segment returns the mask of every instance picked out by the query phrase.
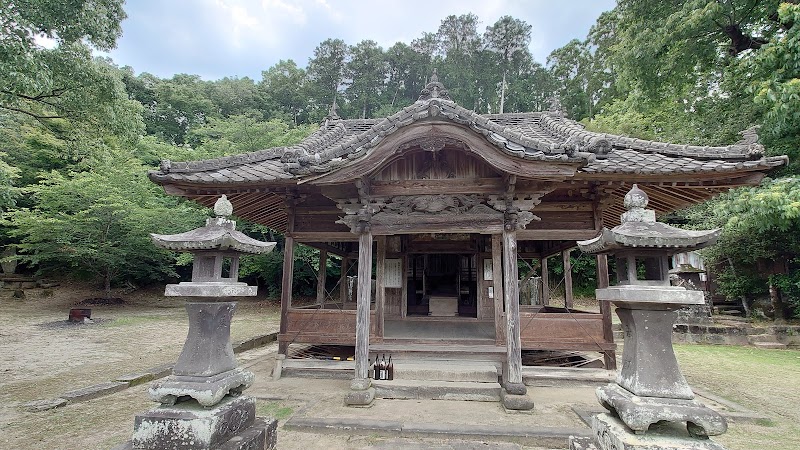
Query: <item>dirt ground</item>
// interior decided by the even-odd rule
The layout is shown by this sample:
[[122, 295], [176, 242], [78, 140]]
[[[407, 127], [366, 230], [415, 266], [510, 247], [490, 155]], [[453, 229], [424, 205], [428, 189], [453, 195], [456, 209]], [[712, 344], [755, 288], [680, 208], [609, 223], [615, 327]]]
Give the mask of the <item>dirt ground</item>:
[[[29, 290], [25, 300], [11, 298], [10, 293], [0, 297], [0, 449], [108, 449], [130, 438], [134, 416], [156, 406], [146, 397], [147, 383], [111, 395], [43, 412], [24, 412], [18, 407], [28, 401], [55, 397], [64, 392], [115, 379], [120, 375], [174, 361], [180, 352], [188, 327], [182, 299], [166, 299], [159, 288], [121, 295], [126, 304], [92, 306], [93, 324], [67, 324], [68, 308], [98, 294], [80, 285], [66, 284], [51, 290]], [[675, 348], [689, 382], [771, 417], [757, 422], [732, 422], [728, 433], [717, 439], [731, 450], [783, 449], [800, 434], [797, 405], [800, 400], [800, 352], [791, 350], [765, 350], [738, 347], [683, 345]], [[256, 373], [256, 384], [247, 393], [258, 398], [258, 415], [272, 415], [279, 419], [279, 449], [350, 448], [520, 449], [527, 448], [514, 443], [447, 440], [427, 438], [412, 439], [367, 435], [315, 434], [283, 429], [286, 420], [296, 415], [346, 417], [359, 415], [358, 411], [342, 406], [340, 399], [347, 386], [346, 381], [287, 379], [271, 383], [268, 375], [278, 347], [274, 344], [237, 355], [241, 364]], [[550, 395], [566, 395], [551, 389], [533, 388], [531, 393], [538, 405], [534, 415], [509, 416], [501, 412], [497, 404], [488, 404], [436, 401], [432, 404], [409, 401], [382, 402], [369, 410], [370, 415], [415, 418], [424, 416], [445, 417], [453, 423], [482, 423], [527, 424], [544, 417], [556, 422], [546, 426], [578, 426], [574, 415]], [[278, 304], [259, 298], [240, 302], [232, 324], [232, 340], [237, 341], [278, 330]], [[589, 394], [577, 392], [568, 404], [581, 404], [588, 410], [598, 407], [589, 388]]]

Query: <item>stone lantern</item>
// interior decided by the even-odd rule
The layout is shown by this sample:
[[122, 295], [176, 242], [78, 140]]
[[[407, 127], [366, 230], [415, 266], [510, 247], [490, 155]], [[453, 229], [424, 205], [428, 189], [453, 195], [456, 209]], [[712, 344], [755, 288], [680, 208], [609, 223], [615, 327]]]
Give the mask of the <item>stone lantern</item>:
[[154, 245], [165, 249], [192, 253], [194, 258], [191, 282], [166, 285], [165, 296], [183, 296], [192, 298], [186, 305], [189, 321], [189, 331], [181, 353], [170, 376], [153, 384], [149, 390], [150, 399], [161, 403], [161, 407], [136, 416], [133, 437], [128, 448], [167, 449], [177, 448], [188, 449], [244, 448], [261, 449], [274, 447], [276, 431], [274, 418], [268, 421], [255, 417], [255, 399], [240, 394], [253, 383], [253, 374], [238, 367], [230, 340], [230, 325], [236, 304], [229, 297], [255, 296], [258, 288], [238, 281], [239, 257], [242, 253], [260, 254], [270, 252], [277, 243], [257, 241], [236, 230], [235, 222], [228, 217], [232, 214], [232, 206], [224, 194], [214, 205], [215, 217], [207, 219], [205, 226], [181, 234], [169, 235], [151, 234]]
[[[616, 257], [618, 285], [596, 290], [597, 300], [613, 302], [625, 333], [622, 367], [615, 382], [597, 389], [598, 400], [611, 414], [600, 414], [593, 419], [593, 429], [597, 445], [603, 449], [662, 449], [683, 448], [678, 443], [694, 449], [719, 449], [723, 447], [707, 438], [725, 432], [728, 424], [721, 415], [697, 401], [681, 372], [674, 354], [671, 337], [677, 310], [685, 306], [705, 304], [702, 292], [670, 285], [668, 261], [669, 256], [715, 244], [721, 230], [692, 231], [675, 228], [655, 220], [655, 212], [646, 208], [648, 201], [646, 193], [634, 185], [624, 198], [625, 213], [621, 217], [621, 225], [610, 230], [604, 228], [596, 238], [577, 243], [581, 251], [592, 254], [608, 254]], [[575, 444], [573, 448], [588, 448]]]

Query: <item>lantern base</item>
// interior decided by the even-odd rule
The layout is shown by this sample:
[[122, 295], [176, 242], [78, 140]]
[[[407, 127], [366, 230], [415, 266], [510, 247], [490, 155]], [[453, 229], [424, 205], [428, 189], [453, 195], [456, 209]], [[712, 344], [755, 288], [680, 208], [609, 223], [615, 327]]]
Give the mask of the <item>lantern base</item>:
[[205, 407], [209, 407], [218, 403], [227, 395], [237, 396], [253, 384], [254, 377], [253, 373], [237, 368], [209, 377], [172, 375], [164, 380], [154, 383], [149, 390], [150, 398], [165, 405], [173, 405], [182, 398], [190, 397]]
[[686, 422], [687, 429], [690, 435], [696, 437], [704, 437], [718, 435], [725, 433], [727, 429], [727, 421], [718, 413], [695, 400], [637, 396], [618, 385], [613, 383], [606, 386], [598, 388], [596, 392], [598, 399], [602, 406], [616, 414], [626, 426], [638, 434], [644, 434], [651, 425], [661, 421], [674, 423], [679, 422]]

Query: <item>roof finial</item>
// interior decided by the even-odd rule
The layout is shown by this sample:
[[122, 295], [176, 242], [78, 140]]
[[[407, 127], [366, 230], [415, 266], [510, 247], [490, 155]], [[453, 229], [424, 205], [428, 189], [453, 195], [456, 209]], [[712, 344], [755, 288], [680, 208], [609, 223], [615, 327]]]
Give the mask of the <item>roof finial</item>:
[[425, 100], [429, 100], [433, 98], [440, 98], [444, 100], [451, 100], [448, 91], [440, 81], [439, 83], [438, 72], [435, 67], [429, 81], [422, 90], [418, 100], [422, 101]]
[[627, 211], [621, 215], [621, 223], [632, 222], [655, 222], [655, 211], [651, 209], [645, 209], [649, 202], [648, 195], [634, 183], [629, 192], [625, 195], [623, 204]]
[[559, 95], [554, 93], [552, 97], [550, 98], [548, 111], [556, 114], [562, 117], [566, 117], [566, 112], [560, 99]]
[[215, 215], [219, 218], [226, 218], [232, 215], [233, 207], [231, 203], [227, 198], [224, 193], [214, 204], [214, 211]]

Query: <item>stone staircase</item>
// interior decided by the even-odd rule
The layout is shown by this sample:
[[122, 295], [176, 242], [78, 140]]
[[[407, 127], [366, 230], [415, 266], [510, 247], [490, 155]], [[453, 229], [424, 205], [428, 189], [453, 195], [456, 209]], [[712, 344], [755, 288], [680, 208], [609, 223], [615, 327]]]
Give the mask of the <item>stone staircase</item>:
[[480, 401], [495, 402], [500, 401], [501, 386], [498, 382], [498, 367], [492, 362], [427, 359], [423, 361], [399, 361], [394, 364], [394, 380], [374, 380], [373, 385], [376, 390], [376, 397], [387, 399], [416, 399]]
[[761, 327], [753, 326], [753, 327], [746, 327], [747, 339], [750, 344], [756, 347], [766, 349], [783, 349], [788, 348], [786, 344], [779, 342], [777, 337], [773, 329], [766, 327]]

